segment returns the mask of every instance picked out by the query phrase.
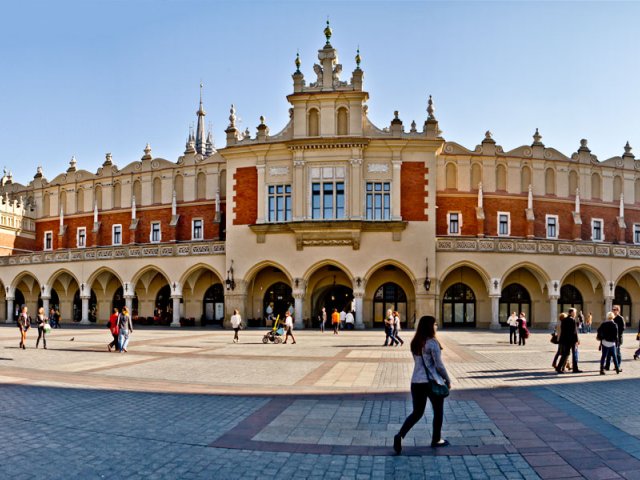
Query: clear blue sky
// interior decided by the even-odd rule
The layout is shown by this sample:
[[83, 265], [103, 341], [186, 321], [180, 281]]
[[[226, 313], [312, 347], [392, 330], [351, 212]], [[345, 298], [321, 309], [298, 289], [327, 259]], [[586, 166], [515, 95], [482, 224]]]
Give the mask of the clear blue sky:
[[505, 150], [529, 143], [537, 126], [546, 144], [570, 155], [584, 137], [600, 160], [621, 154], [627, 139], [640, 150], [640, 44], [636, 33], [640, 12], [639, 2], [406, 2], [392, 1], [311, 2], [245, 2], [121, 0], [39, 1], [3, 2], [0, 25], [0, 163], [13, 171], [15, 181], [28, 182], [40, 163], [49, 179], [67, 168], [71, 155], [78, 157], [78, 167], [96, 171], [109, 151], [120, 167], [140, 158], [146, 141], [151, 143], [153, 154], [174, 161], [183, 151], [189, 125], [196, 120], [199, 84], [203, 80], [207, 120], [212, 122], [217, 147], [223, 147], [230, 103], [236, 103], [242, 129], [249, 125], [253, 136], [261, 114], [274, 134], [286, 124], [295, 52], [299, 50], [307, 82], [314, 79], [312, 67], [324, 42], [322, 31], [328, 14], [334, 31], [332, 42], [344, 67], [343, 80], [353, 70], [355, 49], [360, 46], [371, 120], [380, 127], [387, 126], [397, 109], [408, 130], [411, 119], [424, 123], [427, 96], [432, 93], [444, 137], [471, 148], [480, 142], [488, 128]]

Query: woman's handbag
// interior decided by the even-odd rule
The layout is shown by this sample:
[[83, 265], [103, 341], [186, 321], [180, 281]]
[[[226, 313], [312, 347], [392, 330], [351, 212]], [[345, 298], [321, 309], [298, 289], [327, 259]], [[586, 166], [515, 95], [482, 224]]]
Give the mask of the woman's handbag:
[[443, 385], [439, 384], [433, 379], [431, 379], [426, 363], [423, 356], [421, 355], [422, 360], [429, 383], [430, 388], [432, 393], [436, 396], [440, 397], [445, 398], [450, 395], [449, 389], [447, 385]]
[[555, 332], [551, 334], [550, 342], [557, 345], [559, 342], [558, 336]]
[[638, 341], [640, 341], [640, 331], [638, 334], [637, 332], [636, 339]]

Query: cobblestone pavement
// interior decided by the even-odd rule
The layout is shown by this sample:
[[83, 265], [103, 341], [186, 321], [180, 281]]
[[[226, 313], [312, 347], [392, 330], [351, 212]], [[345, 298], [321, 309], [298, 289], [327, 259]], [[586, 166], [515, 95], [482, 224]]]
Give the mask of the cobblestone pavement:
[[64, 328], [51, 333], [47, 350], [36, 349], [32, 330], [26, 350], [19, 350], [17, 328], [0, 326], [0, 436], [2, 443], [0, 478], [185, 478], [363, 478], [457, 478], [463, 479], [526, 478], [640, 478], [640, 415], [634, 407], [639, 390], [640, 363], [630, 359], [637, 345], [630, 334], [623, 348], [623, 373], [599, 376], [596, 336], [584, 334], [580, 348], [580, 374], [555, 375], [550, 365], [555, 349], [545, 332], [534, 333], [525, 347], [509, 345], [507, 332], [465, 331], [438, 333], [445, 347], [444, 358], [455, 386], [446, 402], [443, 435], [452, 445], [438, 450], [430, 448], [431, 410], [406, 437], [402, 456], [391, 455], [392, 437], [412, 407], [408, 387], [413, 366], [408, 346], [382, 348], [382, 332], [342, 332], [337, 336], [311, 331], [296, 332], [297, 345], [261, 344], [262, 330], [242, 330], [240, 344], [232, 344], [229, 331], [194, 329], [135, 329], [128, 354], [108, 353], [106, 346], [111, 337], [105, 328]]

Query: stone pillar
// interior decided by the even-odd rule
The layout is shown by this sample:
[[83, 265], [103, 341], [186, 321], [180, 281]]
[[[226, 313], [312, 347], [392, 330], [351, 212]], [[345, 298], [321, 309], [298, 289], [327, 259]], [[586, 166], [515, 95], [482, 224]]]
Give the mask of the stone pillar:
[[293, 188], [292, 197], [293, 206], [292, 217], [293, 221], [302, 221], [307, 217], [307, 213], [305, 210], [305, 200], [303, 192], [306, 191], [304, 180], [304, 168], [305, 164], [302, 151], [293, 151], [294, 157]]
[[40, 298], [42, 298], [43, 306], [45, 317], [49, 318], [48, 317], [49, 313], [50, 300], [50, 296], [44, 296], [44, 295]]
[[355, 329], [361, 330], [365, 328], [363, 317], [363, 301], [364, 291], [353, 291], [354, 298], [355, 310]]
[[81, 320], [80, 324], [84, 325], [88, 325], [92, 322], [89, 321], [89, 304], [90, 296], [81, 296], [82, 304], [82, 311]]
[[549, 295], [549, 322], [548, 327], [550, 330], [555, 328], [557, 324], [558, 320], [558, 303], [559, 295]]
[[[605, 315], [609, 312], [612, 311], [614, 296], [605, 296]], [[604, 316], [602, 317], [603, 319], [604, 317]]]
[[391, 220], [401, 220], [401, 172], [402, 160], [392, 160], [392, 182], [391, 189], [392, 187], [391, 210]]
[[7, 296], [9, 297], [6, 298], [7, 304], [7, 317], [5, 323], [9, 324], [14, 322], [14, 297]]
[[125, 305], [133, 322], [133, 313], [132, 308], [134, 295], [124, 295], [125, 303]]
[[362, 165], [363, 161], [361, 157], [360, 157], [350, 159], [351, 171], [351, 182], [350, 193], [351, 203], [350, 218], [354, 220], [361, 220], [367, 214], [363, 211], [362, 200], [362, 193], [364, 190], [362, 183]]
[[499, 321], [499, 305], [500, 295], [490, 295], [491, 303], [491, 319], [490, 330], [497, 330], [501, 329]]
[[[225, 317], [223, 321], [223, 328], [230, 328], [230, 313], [237, 309], [245, 322], [247, 318], [246, 313], [246, 304], [247, 294], [245, 290], [244, 282], [240, 280], [237, 280], [235, 290], [225, 290], [225, 295], [224, 299], [225, 303]], [[261, 311], [259, 315], [263, 315]]]
[[295, 329], [304, 329], [305, 327], [303, 316], [304, 291], [297, 291], [293, 293], [294, 301], [294, 305], [295, 313], [294, 311]]
[[[264, 159], [262, 159], [262, 164], [259, 164], [256, 166], [257, 170], [257, 218], [256, 223], [260, 224], [265, 222], [266, 215], [266, 211], [265, 200], [266, 202], [265, 187], [266, 182], [265, 175], [265, 168]], [[243, 186], [238, 186], [235, 188], [243, 188]]]
[[173, 303], [172, 321], [170, 325], [172, 327], [180, 327], [180, 301], [182, 297], [181, 295], [173, 295], [171, 296]]

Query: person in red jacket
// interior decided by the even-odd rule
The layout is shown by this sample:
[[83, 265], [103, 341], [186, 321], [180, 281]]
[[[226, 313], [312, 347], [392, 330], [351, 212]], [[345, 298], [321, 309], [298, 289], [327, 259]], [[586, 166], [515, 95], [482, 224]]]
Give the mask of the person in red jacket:
[[113, 314], [110, 316], [108, 325], [111, 333], [113, 337], [113, 341], [108, 345], [108, 350], [112, 352], [112, 348], [115, 348], [115, 352], [119, 350], [118, 337], [119, 333], [118, 324], [119, 311], [117, 307], [113, 309]]

